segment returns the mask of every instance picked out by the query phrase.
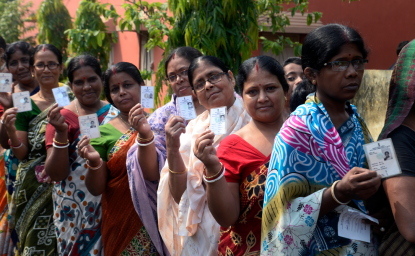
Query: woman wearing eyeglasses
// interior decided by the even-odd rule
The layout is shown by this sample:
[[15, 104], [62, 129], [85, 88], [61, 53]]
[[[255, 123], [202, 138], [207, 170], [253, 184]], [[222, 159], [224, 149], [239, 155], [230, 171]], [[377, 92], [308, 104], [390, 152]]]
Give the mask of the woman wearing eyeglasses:
[[[341, 237], [338, 232], [339, 216], [344, 211], [354, 210], [367, 213], [366, 200], [375, 194], [380, 186], [381, 179], [376, 172], [365, 169], [367, 165], [363, 145], [372, 141], [367, 126], [354, 107], [348, 101], [354, 98], [360, 86], [366, 62], [367, 52], [362, 37], [352, 28], [336, 24], [329, 24], [313, 31], [306, 36], [302, 50], [302, 65], [308, 82], [316, 87], [315, 93], [309, 95], [305, 104], [299, 106], [285, 123], [276, 137], [269, 167], [265, 191], [264, 208], [262, 214], [262, 230], [261, 255], [377, 255], [376, 239], [370, 230], [369, 242]], [[380, 225], [373, 223], [373, 231], [378, 231], [385, 220], [378, 215]]]
[[216, 149], [223, 139], [246, 125], [252, 119], [243, 108], [242, 100], [235, 98], [234, 92], [235, 80], [232, 73], [219, 58], [208, 56], [203, 56], [194, 60], [189, 67], [188, 76], [189, 82], [196, 94], [201, 105], [207, 109], [186, 127], [184, 118], [177, 116], [170, 118], [166, 125], [167, 162], [162, 171], [157, 194], [158, 198], [157, 212], [160, 232], [167, 247], [172, 255], [217, 255], [219, 235], [219, 225], [210, 212], [206, 200], [206, 193], [202, 177], [204, 164], [194, 156], [192, 149], [197, 138], [209, 128], [210, 122], [210, 109], [227, 106], [226, 126], [226, 134], [215, 136], [213, 145]]
[[[50, 179], [41, 176], [46, 158], [45, 135], [48, 109], [56, 102], [51, 89], [59, 87], [59, 77], [63, 70], [62, 55], [54, 45], [44, 44], [36, 47], [30, 60], [31, 72], [40, 85], [40, 91], [31, 97], [32, 111], [17, 113], [17, 107], [10, 108], [6, 111], [3, 118], [4, 125], [2, 129], [6, 128], [9, 144], [13, 153], [21, 162], [18, 167], [17, 174], [10, 212], [12, 213], [9, 224], [17, 233], [19, 242], [19, 251], [23, 254], [28, 254], [34, 251], [43, 251], [45, 255], [53, 255], [56, 251], [56, 238], [52, 215], [53, 211], [52, 193], [53, 185], [49, 183]], [[68, 94], [73, 100], [73, 95], [68, 88]]]

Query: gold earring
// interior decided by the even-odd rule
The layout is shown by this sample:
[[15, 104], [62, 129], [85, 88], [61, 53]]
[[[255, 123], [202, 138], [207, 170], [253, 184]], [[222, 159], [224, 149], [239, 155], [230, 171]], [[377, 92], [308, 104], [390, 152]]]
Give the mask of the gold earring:
[[284, 98], [285, 96], [285, 101], [287, 101], [287, 99], [285, 95]]
[[35, 77], [32, 73], [32, 78], [34, 78]]
[[316, 80], [313, 80], [312, 83], [314, 86], [316, 84]]

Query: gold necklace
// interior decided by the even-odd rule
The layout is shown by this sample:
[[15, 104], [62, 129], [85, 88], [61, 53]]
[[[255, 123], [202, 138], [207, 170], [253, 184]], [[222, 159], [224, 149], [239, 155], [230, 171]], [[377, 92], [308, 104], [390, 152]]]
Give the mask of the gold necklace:
[[[41, 99], [50, 101], [51, 99], [47, 99], [41, 96], [39, 92], [38, 95], [40, 99], [41, 97]], [[55, 100], [54, 97], [52, 100]]]
[[121, 120], [129, 127], [130, 127], [132, 126], [121, 117], [121, 114], [118, 114], [118, 118], [119, 116]]
[[78, 110], [77, 103], [76, 102], [79, 100], [77, 99], [76, 98], [75, 104], [76, 110], [79, 117], [80, 115], [80, 114]]

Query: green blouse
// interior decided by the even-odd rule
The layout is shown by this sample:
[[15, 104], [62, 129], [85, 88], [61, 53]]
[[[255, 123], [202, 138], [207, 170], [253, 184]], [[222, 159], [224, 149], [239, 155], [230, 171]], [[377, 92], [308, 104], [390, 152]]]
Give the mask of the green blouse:
[[120, 137], [123, 135], [119, 130], [109, 123], [102, 125], [99, 127], [101, 135], [101, 137], [97, 138], [91, 139], [90, 143], [99, 154], [103, 161], [108, 161], [108, 156], [111, 150]]
[[31, 98], [32, 109], [33, 110], [29, 111], [17, 113], [16, 118], [15, 124], [16, 130], [21, 131], [25, 131], [27, 132], [29, 128], [29, 123], [37, 116], [42, 112]]

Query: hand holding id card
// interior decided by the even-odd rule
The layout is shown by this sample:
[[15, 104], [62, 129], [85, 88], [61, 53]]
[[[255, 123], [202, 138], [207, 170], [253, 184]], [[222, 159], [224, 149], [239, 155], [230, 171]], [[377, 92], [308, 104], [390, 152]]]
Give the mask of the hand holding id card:
[[395, 151], [392, 141], [389, 137], [388, 139], [381, 140], [376, 142], [370, 143], [363, 146], [369, 166], [369, 169], [375, 171], [383, 177], [381, 178], [386, 178], [398, 175], [402, 173]]
[[53, 88], [52, 90], [55, 100], [58, 104], [59, 107], [63, 107], [68, 105], [70, 104], [70, 100], [66, 91], [65, 87], [59, 87], [57, 88]]
[[12, 82], [12, 74], [10, 73], [0, 73], [0, 92], [11, 92], [12, 90], [12, 86], [11, 88]]
[[210, 110], [210, 130], [216, 135], [221, 135], [226, 133], [226, 120], [227, 110], [226, 106], [218, 108], [214, 108]]
[[91, 139], [100, 137], [99, 123], [97, 114], [89, 114], [91, 115], [79, 116], [79, 121], [81, 133], [81, 137], [86, 136]]
[[18, 113], [23, 112], [31, 111], [32, 109], [32, 107], [30, 95], [29, 91], [22, 91], [24, 92], [14, 93], [12, 94], [13, 104], [14, 107], [17, 107], [18, 110], [17, 111]]
[[189, 120], [194, 119], [197, 117], [195, 109], [193, 102], [192, 96], [185, 96], [183, 97], [179, 97], [177, 98], [181, 115], [185, 120]]
[[154, 108], [154, 87], [152, 86], [141, 86], [141, 104], [143, 108]]

